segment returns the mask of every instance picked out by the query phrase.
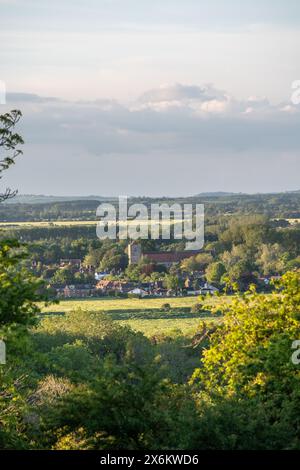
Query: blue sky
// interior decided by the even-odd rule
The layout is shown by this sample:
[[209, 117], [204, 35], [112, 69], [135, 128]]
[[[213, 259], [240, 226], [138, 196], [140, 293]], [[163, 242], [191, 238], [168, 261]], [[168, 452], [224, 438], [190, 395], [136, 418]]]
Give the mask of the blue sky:
[[[214, 0], [208, 1], [194, 0], [0, 0], [0, 78], [7, 87], [7, 109], [18, 106], [24, 113], [21, 129], [26, 142], [24, 155], [6, 178], [7, 184], [18, 186], [21, 193], [76, 194], [188, 194], [216, 190], [261, 192], [299, 189], [299, 107], [290, 103], [292, 82], [300, 78], [300, 2], [295, 0]], [[133, 175], [132, 168], [143, 170], [143, 179]]]

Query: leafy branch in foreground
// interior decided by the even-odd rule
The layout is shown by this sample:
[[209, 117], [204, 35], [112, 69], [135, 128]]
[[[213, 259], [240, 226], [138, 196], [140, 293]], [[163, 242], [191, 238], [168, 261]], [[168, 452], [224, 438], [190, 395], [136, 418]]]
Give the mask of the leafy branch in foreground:
[[[18, 134], [14, 132], [14, 128], [19, 121], [22, 115], [21, 111], [17, 110], [12, 110], [11, 112], [0, 115], [0, 149], [3, 149], [6, 154], [8, 151], [8, 155], [0, 156], [0, 181], [3, 177], [2, 173], [15, 163], [15, 159], [22, 154], [22, 150], [16, 148], [20, 145], [24, 144], [22, 137]], [[0, 194], [0, 202], [2, 202], [13, 197], [17, 194], [17, 190], [11, 190], [10, 188], [6, 188], [4, 192]]]
[[30, 274], [26, 269], [22, 267], [21, 263], [27, 256], [19, 242], [14, 240], [4, 240], [0, 242], [0, 327], [13, 323], [18, 324], [27, 324], [32, 322], [36, 315], [40, 310], [36, 303], [42, 299], [39, 291], [42, 287], [42, 282]]
[[217, 311], [221, 310], [224, 315], [224, 319], [222, 323], [211, 336], [209, 348], [203, 352], [202, 363], [202, 368], [196, 369], [193, 376], [194, 380], [200, 379], [201, 387], [207, 390], [218, 392], [222, 395], [251, 396], [259, 394], [265, 397], [270, 395], [270, 401], [275, 392], [283, 394], [282, 389], [286, 387], [285, 392], [287, 396], [294, 388], [294, 380], [299, 384], [300, 376], [300, 370], [291, 362], [292, 348], [293, 341], [300, 339], [300, 271], [287, 272], [276, 284], [276, 290], [270, 294], [258, 294], [253, 286], [244, 294], [237, 293], [230, 304], [224, 302], [216, 307]]

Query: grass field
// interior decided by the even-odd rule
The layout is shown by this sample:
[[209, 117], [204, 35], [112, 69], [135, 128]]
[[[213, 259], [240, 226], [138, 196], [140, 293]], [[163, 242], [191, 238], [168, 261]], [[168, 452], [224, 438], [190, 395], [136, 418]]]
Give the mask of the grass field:
[[87, 221], [79, 221], [65, 220], [67, 221], [61, 220], [63, 221], [55, 221], [51, 222], [47, 221], [27, 222], [0, 222], [0, 228], [17, 228], [15, 227], [24, 228], [35, 228], [33, 227], [42, 228], [47, 228], [55, 226], [62, 226], [60, 227], [69, 226], [93, 226], [94, 224], [95, 228], [98, 221], [91, 220]]
[[196, 303], [197, 303], [197, 297], [185, 297], [163, 298], [125, 299], [106, 297], [108, 298], [73, 300], [62, 300], [58, 305], [51, 305], [44, 309], [44, 311], [58, 312], [61, 311], [71, 311], [79, 307], [88, 310], [98, 311], [125, 310], [129, 310], [160, 309], [164, 303], [169, 303], [172, 308], [190, 307]]
[[[103, 299], [63, 300], [59, 304], [51, 305], [42, 309], [42, 312], [48, 314], [61, 314], [67, 312], [71, 312], [79, 308], [90, 311], [106, 312], [113, 319], [123, 325], [127, 325], [135, 330], [144, 332], [147, 336], [152, 336], [156, 334], [170, 334], [175, 331], [180, 331], [185, 335], [192, 335], [196, 330], [200, 320], [211, 321], [220, 321], [220, 318], [212, 315], [208, 311], [200, 314], [193, 314], [189, 311], [192, 306], [197, 303], [197, 298], [193, 297], [179, 297], [175, 298], [135, 299], [117, 299], [107, 298]], [[171, 308], [170, 312], [163, 311], [161, 306], [165, 303], [170, 304]], [[209, 298], [205, 303], [215, 303], [220, 299], [216, 298]]]
[[194, 315], [194, 318], [170, 319], [142, 320], [122, 320], [118, 322], [122, 325], [128, 325], [134, 330], [143, 332], [146, 336], [150, 337], [159, 334], [163, 334], [172, 336], [174, 333], [179, 334], [186, 336], [193, 336], [197, 332], [197, 328], [201, 320], [204, 320], [208, 323], [213, 322], [220, 321], [220, 318], [204, 317], [200, 318]]
[[[84, 226], [94, 226], [96, 227], [100, 220], [66, 220], [44, 221], [29, 221], [13, 222], [11, 221], [7, 222], [0, 221], [0, 228], [6, 229], [9, 228], [47, 228], [51, 227]], [[177, 222], [166, 220], [162, 220], [164, 221], [160, 221], [160, 225], [173, 225]], [[139, 224], [148, 226], [149, 220], [145, 219], [144, 221], [139, 220]], [[133, 225], [135, 226], [135, 220], [128, 220], [127, 222], [128, 226]], [[118, 222], [119, 225], [123, 225], [125, 222]], [[112, 222], [107, 225], [116, 225]], [[181, 224], [181, 221], [178, 222]]]

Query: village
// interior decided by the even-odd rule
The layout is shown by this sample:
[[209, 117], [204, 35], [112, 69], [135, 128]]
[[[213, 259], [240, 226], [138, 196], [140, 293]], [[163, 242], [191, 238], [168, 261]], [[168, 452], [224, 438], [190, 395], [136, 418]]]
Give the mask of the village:
[[[105, 296], [145, 298], [146, 297], [171, 297], [184, 296], [213, 295], [220, 291], [218, 288], [207, 282], [203, 271], [196, 271], [187, 276], [177, 272], [178, 285], [173, 288], [167, 285], [162, 274], [155, 279], [146, 281], [142, 279], [136, 280], [132, 280], [124, 279], [124, 274], [121, 269], [115, 270], [98, 272], [93, 265], [86, 266], [81, 259], [61, 259], [57, 269], [60, 270], [67, 270], [73, 274], [74, 278], [87, 277], [90, 282], [78, 283], [67, 282], [63, 283], [50, 283], [47, 288], [51, 294], [58, 299], [69, 299], [92, 298]], [[162, 268], [166, 272], [183, 260], [195, 255], [195, 252], [188, 251], [178, 252], [151, 252], [143, 254], [139, 243], [130, 243], [128, 246], [128, 260], [129, 266], [137, 265], [144, 259], [150, 268], [158, 267]]]

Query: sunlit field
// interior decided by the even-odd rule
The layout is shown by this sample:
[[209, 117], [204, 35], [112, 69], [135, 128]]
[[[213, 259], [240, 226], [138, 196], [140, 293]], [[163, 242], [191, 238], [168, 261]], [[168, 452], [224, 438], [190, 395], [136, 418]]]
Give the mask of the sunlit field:
[[47, 228], [55, 226], [57, 227], [74, 226], [96, 226], [97, 221], [90, 220], [86, 221], [66, 220], [55, 220], [54, 222], [47, 221], [25, 222], [0, 222], [0, 228], [12, 228], [16, 227], [21, 228]]
[[200, 318], [195, 315], [194, 318], [161, 319], [143, 320], [120, 320], [119, 323], [123, 326], [130, 326], [133, 330], [143, 332], [147, 337], [152, 337], [158, 334], [160, 335], [163, 334], [168, 336], [172, 336], [173, 334], [187, 336], [193, 336], [197, 331], [200, 321], [204, 320], [208, 323], [220, 321], [220, 318], [213, 318], [212, 316], [202, 317]]
[[[108, 298], [73, 300], [61, 300], [58, 304], [49, 306], [43, 309], [44, 312], [50, 312], [70, 311], [79, 307], [86, 310], [101, 311], [122, 310], [161, 309], [162, 305], [166, 303], [170, 304], [171, 308], [190, 307], [197, 303], [198, 297], [151, 298], [149, 299], [146, 298], [142, 299], [125, 299], [106, 297]], [[216, 302], [218, 298], [217, 297], [208, 299], [206, 302]]]
[[[218, 297], [209, 297], [203, 302], [204, 308], [202, 314], [194, 314], [190, 312], [190, 308], [200, 300], [196, 297], [179, 297], [175, 298], [133, 299], [119, 299], [111, 298], [84, 300], [63, 300], [56, 304], [41, 308], [44, 314], [63, 314], [67, 312], [71, 312], [79, 308], [84, 310], [96, 312], [105, 312], [114, 320], [123, 325], [127, 325], [137, 331], [141, 331], [148, 336], [152, 336], [156, 334], [170, 334], [175, 331], [180, 332], [185, 335], [190, 335], [194, 334], [200, 321], [204, 320], [209, 322], [214, 321], [220, 321], [220, 318], [215, 316], [209, 312], [209, 306], [218, 302]], [[170, 311], [166, 311], [162, 308], [167, 302], [170, 306]], [[204, 309], [207, 304], [207, 310]]]
[[[8, 221], [6, 222], [0, 221], [0, 228], [6, 229], [11, 228], [44, 228], [57, 227], [80, 226], [94, 226], [96, 227], [100, 219], [98, 220], [64, 220], [42, 221], [23, 221], [15, 222]], [[162, 220], [156, 225], [167, 225], [174, 226], [178, 222], [168, 219]], [[129, 228], [131, 226], [135, 227], [136, 222], [131, 220], [125, 221], [127, 222], [118, 221], [118, 225], [123, 225], [127, 224]], [[150, 220], [144, 219], [146, 220], [139, 220], [139, 225], [143, 225], [147, 226], [150, 224]], [[109, 222], [107, 226], [113, 226], [117, 225], [113, 222]], [[181, 219], [178, 224], [182, 223]], [[153, 220], [151, 225], [153, 227]]]

